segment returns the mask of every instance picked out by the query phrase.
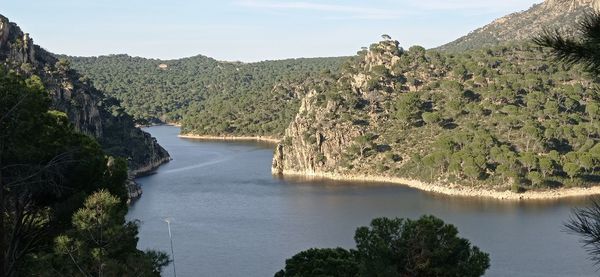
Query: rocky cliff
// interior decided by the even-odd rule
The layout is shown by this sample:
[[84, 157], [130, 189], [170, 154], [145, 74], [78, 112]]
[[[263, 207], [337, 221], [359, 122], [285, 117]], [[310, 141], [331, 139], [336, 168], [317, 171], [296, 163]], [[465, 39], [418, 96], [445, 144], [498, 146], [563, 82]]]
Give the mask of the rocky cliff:
[[341, 77], [337, 80], [332, 78], [323, 80], [321, 85], [313, 87], [302, 101], [298, 114], [288, 127], [282, 140], [276, 147], [272, 167], [273, 174], [298, 174], [311, 175], [360, 173], [369, 174], [371, 166], [382, 157], [365, 155], [366, 150], [389, 149], [389, 145], [374, 146], [370, 141], [378, 138], [372, 132], [382, 127], [391, 115], [390, 103], [399, 93], [411, 91], [424, 84], [424, 80], [433, 81], [432, 74], [442, 69], [431, 68], [431, 72], [407, 71], [402, 66], [418, 68], [413, 59], [425, 53], [423, 48], [415, 48], [410, 55], [398, 47], [398, 41], [388, 40], [372, 45], [370, 51], [362, 50], [357, 57], [346, 65]]
[[137, 174], [147, 170], [151, 170], [161, 164], [170, 160], [169, 155], [165, 149], [160, 146], [152, 136], [136, 127], [130, 116], [123, 111], [116, 100], [106, 96], [101, 92], [94, 88], [86, 78], [69, 68], [69, 63], [63, 60], [58, 60], [53, 54], [34, 44], [32, 38], [4, 16], [0, 15], [0, 64], [25, 76], [35, 75], [40, 77], [51, 96], [53, 109], [65, 112], [76, 129], [85, 134], [95, 137], [106, 152], [112, 155], [127, 158], [131, 172]]
[[503, 191], [510, 190], [516, 191], [596, 184], [596, 169], [600, 167], [600, 126], [596, 109], [600, 102], [593, 80], [581, 73], [581, 68], [566, 68], [552, 62], [548, 50], [529, 44], [507, 45], [455, 54], [432, 51], [416, 46], [406, 50], [399, 47], [397, 42], [384, 35], [385, 40], [364, 49], [343, 67], [339, 75], [323, 78], [319, 84], [301, 90], [309, 92], [302, 101], [297, 115], [289, 125], [280, 143], [276, 146], [272, 166], [273, 174], [297, 174], [361, 180], [400, 180], [404, 183], [420, 182], [434, 185], [419, 187], [440, 192], [452, 187]]
[[528, 10], [511, 14], [498, 19], [483, 27], [475, 30], [467, 35], [445, 45], [439, 47], [438, 50], [455, 52], [495, 45], [502, 42], [517, 41], [528, 40], [538, 35], [546, 28], [553, 29], [557, 29], [566, 34], [574, 34], [577, 26], [585, 14], [596, 10], [600, 10], [600, 0], [547, 0], [544, 2], [533, 6]]

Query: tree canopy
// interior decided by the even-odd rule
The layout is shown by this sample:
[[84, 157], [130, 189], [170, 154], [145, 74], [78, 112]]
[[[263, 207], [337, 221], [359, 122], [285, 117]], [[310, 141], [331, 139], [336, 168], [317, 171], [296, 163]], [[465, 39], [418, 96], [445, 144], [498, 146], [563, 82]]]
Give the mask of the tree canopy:
[[[293, 147], [302, 148], [316, 157], [327, 156], [328, 160], [314, 165], [310, 170], [355, 175], [382, 175], [414, 179], [429, 183], [470, 185], [488, 189], [522, 191], [596, 184], [600, 178], [600, 126], [598, 119], [600, 96], [597, 92], [598, 79], [577, 64], [570, 66], [551, 62], [553, 55], [552, 51], [531, 43], [510, 44], [453, 54], [427, 50], [414, 46], [407, 51], [398, 47], [397, 42], [385, 40], [371, 46], [369, 51], [360, 53], [347, 62], [336, 76], [325, 79], [311, 88], [316, 91], [304, 100], [308, 108], [299, 113], [292, 123], [293, 127], [311, 126], [306, 128], [307, 137], [283, 137]], [[349, 136], [348, 143], [334, 147], [321, 147], [310, 139], [310, 134], [320, 133], [325, 139]], [[304, 159], [293, 155], [303, 152], [295, 149], [283, 155], [291, 159]], [[362, 134], [373, 134], [373, 139], [366, 144]], [[306, 168], [292, 168], [298, 172]]]
[[372, 221], [370, 226], [357, 228], [355, 236], [356, 249], [346, 250], [341, 248], [331, 249], [310, 249], [299, 253], [286, 261], [286, 267], [274, 275], [278, 277], [293, 276], [439, 276], [482, 276], [490, 265], [489, 255], [481, 251], [476, 247], [471, 245], [468, 240], [458, 237], [458, 230], [452, 225], [446, 224], [441, 220], [433, 216], [424, 216], [417, 220], [394, 218], [377, 218]]
[[[49, 98], [39, 78], [35, 76], [25, 79], [0, 67], [0, 225], [1, 229], [0, 236], [0, 276], [54, 276], [58, 275], [81, 276], [99, 276], [107, 261], [112, 260], [110, 268], [135, 268], [159, 276], [160, 268], [168, 262], [167, 256], [157, 252], [143, 252], [136, 249], [137, 239], [137, 224], [125, 222], [124, 217], [127, 210], [126, 201], [127, 197], [125, 187], [127, 166], [124, 160], [117, 159], [111, 163], [97, 142], [90, 137], [76, 132], [65, 114], [49, 109]], [[86, 246], [91, 229], [98, 229], [93, 225], [108, 227], [102, 231], [107, 241], [94, 240], [96, 245]], [[77, 254], [64, 255], [66, 249], [77, 251]], [[103, 206], [107, 209], [93, 210]], [[82, 268], [85, 263], [90, 267]], [[76, 243], [67, 245], [67, 241]], [[101, 223], [94, 220], [106, 221]]]
[[139, 124], [147, 124], [163, 122], [177, 122], [183, 124], [182, 131], [188, 133], [216, 135], [265, 135], [276, 136], [281, 135], [297, 111], [299, 103], [305, 92], [292, 91], [295, 84], [337, 70], [346, 58], [327, 58], [293, 59], [252, 63], [232, 62], [222, 62], [203, 56], [164, 61], [123, 55], [111, 55], [98, 57], [63, 57], [71, 61], [71, 66], [86, 76], [95, 86], [109, 95], [118, 99], [125, 111], [133, 116]]

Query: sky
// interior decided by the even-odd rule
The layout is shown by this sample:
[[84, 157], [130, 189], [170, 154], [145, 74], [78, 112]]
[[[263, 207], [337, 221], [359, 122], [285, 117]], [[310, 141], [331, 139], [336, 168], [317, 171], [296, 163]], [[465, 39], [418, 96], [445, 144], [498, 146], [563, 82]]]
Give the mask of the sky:
[[125, 54], [150, 58], [173, 59], [198, 55], [210, 56], [219, 60], [248, 62], [266, 60], [307, 57], [344, 56], [353, 55], [362, 47], [378, 41], [382, 34], [388, 34], [406, 48], [416, 45], [432, 48], [451, 41], [506, 14], [527, 9], [542, 0], [352, 0], [295, 0], [287, 1], [265, 0], [217, 0], [211, 1], [153, 0], [1, 0], [0, 13], [29, 33], [36, 43], [53, 53], [83, 56], [94, 56], [110, 54]]

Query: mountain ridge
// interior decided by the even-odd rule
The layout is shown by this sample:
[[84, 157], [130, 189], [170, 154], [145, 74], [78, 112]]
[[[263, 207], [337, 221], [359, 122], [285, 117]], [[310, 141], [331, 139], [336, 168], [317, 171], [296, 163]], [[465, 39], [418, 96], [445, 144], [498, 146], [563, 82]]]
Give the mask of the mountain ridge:
[[491, 47], [500, 43], [529, 40], [540, 34], [546, 29], [556, 29], [566, 34], [577, 34], [577, 28], [578, 24], [586, 14], [600, 10], [600, 0], [547, 0], [542, 3], [536, 4], [526, 10], [510, 14], [494, 20], [490, 23], [482, 27], [478, 28], [459, 38], [453, 41], [436, 48], [436, 50], [452, 52], [458, 52], [485, 47]]

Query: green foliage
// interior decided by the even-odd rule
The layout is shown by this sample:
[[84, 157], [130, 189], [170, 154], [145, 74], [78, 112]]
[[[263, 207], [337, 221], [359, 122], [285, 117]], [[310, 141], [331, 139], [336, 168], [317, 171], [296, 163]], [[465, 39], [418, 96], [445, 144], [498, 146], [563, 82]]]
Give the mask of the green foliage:
[[287, 276], [458, 276], [482, 276], [490, 265], [489, 255], [481, 251], [476, 247], [471, 245], [468, 240], [458, 237], [458, 230], [452, 225], [446, 224], [441, 220], [432, 216], [424, 216], [417, 220], [380, 218], [374, 219], [369, 227], [360, 227], [355, 232], [356, 250], [332, 249], [312, 249], [302, 252], [287, 260], [285, 269], [274, 275], [280, 277]]
[[[579, 66], [568, 67], [548, 62], [552, 51], [527, 43], [509, 44], [454, 54], [441, 53], [414, 47], [405, 52], [394, 41], [386, 40], [372, 45], [369, 60], [365, 49], [342, 65], [341, 59], [305, 59], [247, 64], [218, 62], [202, 56], [173, 61], [162, 61], [169, 67], [160, 70], [158, 61], [120, 56], [93, 58], [71, 58], [72, 65], [89, 73], [95, 83], [123, 101], [125, 107], [139, 119], [164, 119], [184, 122], [182, 132], [201, 134], [264, 135], [280, 136], [297, 113], [299, 102], [309, 91], [313, 93], [313, 110], [300, 116], [314, 128], [302, 136], [307, 144], [316, 145], [315, 129], [323, 125], [316, 119], [329, 121], [325, 125], [336, 129], [350, 122], [354, 130], [365, 134], [378, 134], [377, 143], [359, 137], [339, 152], [343, 159], [328, 161], [328, 165], [337, 160], [340, 166], [369, 174], [374, 169], [385, 175], [401, 175], [425, 181], [466, 181], [471, 184], [507, 189], [516, 186], [524, 190], [529, 189], [562, 186], [565, 182], [589, 184], [597, 180], [600, 169], [600, 158], [592, 152], [600, 143], [598, 122], [600, 99], [595, 88], [595, 80], [582, 72]], [[417, 161], [407, 159], [401, 163], [379, 155], [375, 150], [384, 145], [400, 157], [412, 157], [418, 154], [423, 158]], [[357, 85], [354, 81], [361, 73], [365, 81]], [[576, 164], [581, 169], [572, 176], [574, 166], [565, 163]]]
[[[594, 77], [582, 74], [580, 66], [567, 67], [547, 62], [551, 57], [550, 51], [528, 43], [506, 45], [454, 54], [450, 54], [414, 49], [400, 55], [393, 55], [388, 41], [371, 48], [386, 50], [371, 54], [370, 58], [378, 61], [374, 64], [367, 58], [356, 57], [352, 72], [342, 71], [343, 80], [355, 78], [357, 74], [367, 76], [378, 76], [377, 82], [382, 88], [372, 88], [364, 84], [359, 88], [346, 88], [342, 95], [360, 90], [362, 107], [359, 111], [342, 106], [336, 108], [351, 114], [315, 124], [342, 126], [348, 118], [369, 118], [369, 124], [354, 124], [361, 132], [378, 134], [377, 144], [389, 146], [390, 151], [402, 157], [413, 157], [419, 153], [420, 160], [408, 160], [398, 163], [388, 158], [364, 153], [362, 143], [352, 143], [343, 152], [349, 154], [345, 164], [353, 164], [353, 173], [394, 175], [432, 182], [452, 182], [519, 191], [560, 187], [566, 185], [593, 184], [598, 178], [600, 159], [593, 152], [600, 148], [600, 129], [598, 117], [600, 102]], [[407, 78], [407, 85], [395, 79], [398, 74]], [[384, 92], [383, 87], [394, 87], [394, 93]], [[386, 77], [384, 68], [393, 68]]]
[[367, 134], [359, 136], [354, 139], [356, 147], [361, 157], [363, 157], [369, 154], [368, 151], [373, 149], [375, 145], [374, 142], [376, 135], [372, 133], [367, 133]]
[[360, 267], [361, 273], [369, 275], [376, 273], [377, 276], [401, 276], [405, 275], [420, 276], [482, 276], [489, 266], [489, 255], [482, 252], [476, 247], [472, 247], [468, 241], [458, 237], [458, 230], [452, 225], [446, 224], [441, 220], [432, 216], [424, 216], [417, 220], [377, 218], [373, 220], [370, 227], [362, 227], [356, 230], [355, 240], [357, 244], [357, 253], [361, 262]]
[[[335, 72], [347, 58], [330, 58], [294, 59], [253, 63], [229, 62], [222, 62], [203, 56], [198, 56], [176, 60], [162, 61], [122, 55], [111, 55], [98, 57], [66, 57], [71, 63], [73, 67], [90, 78], [95, 86], [120, 101], [126, 112], [132, 115], [136, 121], [143, 124], [165, 122], [179, 122], [183, 124], [182, 131], [188, 133], [219, 135], [257, 135], [280, 136], [298, 110], [300, 98], [306, 93], [295, 85], [308, 79], [331, 75], [326, 72]], [[159, 64], [166, 64], [167, 68], [163, 69], [159, 68]]]
[[[62, 262], [55, 264], [56, 259], [62, 259], [53, 249], [56, 241], [65, 246], [73, 237], [91, 235], [93, 220], [112, 220], [107, 224], [117, 223], [127, 227], [127, 232], [116, 232], [112, 234], [121, 238], [123, 243], [113, 248], [123, 247], [119, 257], [114, 255], [115, 263], [124, 264], [129, 254], [139, 256], [137, 268], [142, 269], [160, 269], [160, 261], [165, 259], [158, 251], [148, 258], [135, 249], [137, 229], [123, 221], [126, 210], [125, 182], [127, 166], [124, 160], [109, 161], [97, 142], [91, 138], [75, 131], [66, 114], [49, 109], [49, 98], [41, 83], [40, 78], [32, 77], [26, 80], [0, 69], [0, 143], [0, 211], [2, 254], [0, 258], [7, 267], [7, 276], [21, 275], [34, 276], [79, 275]], [[99, 189], [115, 195], [95, 200], [89, 200], [88, 209], [80, 210], [86, 198]], [[111, 208], [106, 216], [88, 216], [101, 201]], [[99, 255], [97, 251], [86, 251], [81, 255]]]
[[534, 187], [540, 187], [543, 185], [544, 181], [542, 174], [536, 171], [528, 173], [527, 177], [531, 182]]
[[578, 177], [581, 172], [581, 168], [578, 164], [570, 162], [567, 162], [563, 167], [563, 169], [567, 175], [571, 178], [571, 180], [576, 177]]
[[423, 121], [427, 124], [431, 125], [432, 124], [436, 124], [440, 123], [442, 119], [440, 114], [436, 112], [426, 112], [422, 114]]
[[275, 274], [276, 277], [286, 277], [315, 276], [342, 276], [347, 277], [358, 276], [358, 264], [355, 259], [353, 252], [341, 248], [329, 249], [316, 249], [312, 248], [301, 252], [286, 260], [285, 269], [280, 271]]
[[160, 276], [160, 268], [168, 263], [168, 258], [164, 253], [156, 252], [151, 252], [147, 254], [136, 249], [137, 224], [133, 223], [124, 223], [124, 214], [126, 210], [121, 205], [121, 201], [106, 191], [102, 190], [93, 194], [86, 199], [84, 206], [75, 213], [72, 221], [73, 229], [69, 230], [64, 234], [55, 238], [54, 254], [50, 262], [58, 271], [71, 276], [122, 276], [127, 275], [150, 276]]
[[400, 96], [397, 101], [395, 106], [396, 110], [396, 118], [405, 125], [410, 126], [414, 126], [420, 122], [421, 118], [422, 108], [421, 110], [422, 103], [419, 97], [419, 94], [414, 92], [409, 92]]

